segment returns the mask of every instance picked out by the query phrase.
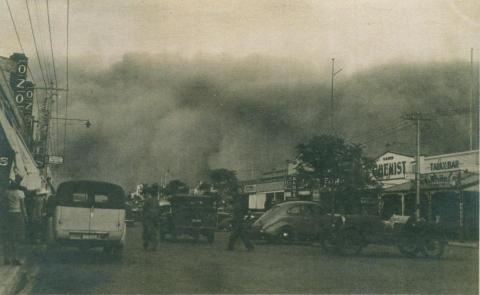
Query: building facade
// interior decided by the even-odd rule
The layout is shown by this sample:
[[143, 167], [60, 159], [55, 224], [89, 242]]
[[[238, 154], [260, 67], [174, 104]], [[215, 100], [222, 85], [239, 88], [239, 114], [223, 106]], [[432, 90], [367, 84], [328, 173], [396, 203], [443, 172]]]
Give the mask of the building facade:
[[[421, 217], [433, 222], [437, 222], [442, 224], [451, 238], [465, 238], [478, 239], [479, 175], [479, 150], [420, 157], [420, 213]], [[392, 179], [384, 179], [379, 172], [375, 172], [380, 182], [384, 183], [384, 190], [379, 197], [379, 214], [388, 219], [393, 214], [414, 216], [416, 208], [416, 184], [415, 179], [416, 161], [412, 159], [410, 165], [405, 164], [406, 170], [405, 177], [399, 177], [395, 179], [395, 184], [392, 184]], [[402, 155], [391, 153], [387, 153], [377, 158], [377, 169], [385, 169], [385, 158], [400, 159]], [[392, 166], [387, 166], [387, 170]]]

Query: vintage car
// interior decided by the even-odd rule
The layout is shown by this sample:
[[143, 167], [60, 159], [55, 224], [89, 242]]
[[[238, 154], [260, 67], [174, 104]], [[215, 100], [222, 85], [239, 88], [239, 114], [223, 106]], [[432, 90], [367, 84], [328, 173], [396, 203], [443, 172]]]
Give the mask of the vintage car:
[[290, 243], [296, 240], [317, 240], [324, 227], [330, 225], [332, 217], [324, 209], [319, 203], [308, 201], [290, 201], [276, 205], [266, 212], [251, 225], [251, 234], [252, 238], [261, 238], [271, 242], [281, 242]]
[[176, 195], [169, 198], [167, 204], [161, 204], [160, 228], [162, 238], [169, 236], [175, 241], [179, 235], [189, 235], [197, 242], [201, 235], [206, 237], [207, 241], [210, 243], [214, 242], [217, 223], [217, 208], [216, 206], [217, 198], [209, 196]]
[[447, 243], [445, 236], [437, 224], [430, 223], [423, 220], [416, 221], [414, 217], [394, 215], [388, 220], [382, 220], [381, 217], [372, 215], [351, 215], [332, 223], [322, 235], [321, 244], [324, 250], [328, 252], [334, 252], [346, 255], [351, 255], [358, 254], [362, 249], [370, 244], [392, 245], [397, 246], [400, 252], [404, 255], [410, 257], [415, 257], [420, 253], [427, 257], [437, 258], [442, 256], [445, 247]]
[[54, 197], [49, 199], [49, 220], [47, 229], [48, 245], [53, 246], [64, 245], [77, 247], [84, 250], [96, 247], [101, 247], [105, 251], [116, 255], [121, 254], [124, 247], [126, 234], [125, 213], [125, 194], [122, 188], [115, 184], [105, 182], [93, 181], [68, 181], [60, 184]]

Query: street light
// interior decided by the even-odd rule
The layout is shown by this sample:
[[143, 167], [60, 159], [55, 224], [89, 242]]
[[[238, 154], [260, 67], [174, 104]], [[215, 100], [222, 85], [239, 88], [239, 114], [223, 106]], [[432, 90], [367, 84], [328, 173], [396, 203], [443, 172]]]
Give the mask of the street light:
[[89, 119], [85, 119], [71, 118], [64, 118], [56, 117], [52, 117], [49, 119], [54, 120], [72, 121], [84, 122], [86, 128], [90, 128], [92, 124]]

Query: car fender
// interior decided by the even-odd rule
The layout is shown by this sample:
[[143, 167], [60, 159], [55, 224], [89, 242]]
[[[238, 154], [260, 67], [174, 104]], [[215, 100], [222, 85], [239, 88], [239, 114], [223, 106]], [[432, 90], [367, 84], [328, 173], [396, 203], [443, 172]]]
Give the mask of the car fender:
[[273, 235], [277, 234], [279, 231], [281, 229], [285, 227], [292, 227], [292, 225], [285, 221], [280, 221], [270, 224], [264, 226], [263, 230], [266, 234]]

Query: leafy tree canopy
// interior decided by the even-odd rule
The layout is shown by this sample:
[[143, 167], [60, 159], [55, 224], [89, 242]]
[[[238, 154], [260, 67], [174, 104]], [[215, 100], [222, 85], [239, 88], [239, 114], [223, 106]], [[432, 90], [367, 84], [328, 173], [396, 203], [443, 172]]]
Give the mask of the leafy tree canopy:
[[351, 198], [359, 199], [360, 194], [367, 188], [377, 187], [378, 184], [373, 177], [372, 173], [374, 165], [374, 161], [364, 156], [361, 146], [347, 142], [343, 138], [331, 135], [323, 135], [311, 138], [308, 142], [297, 145], [297, 158], [299, 162], [297, 169], [299, 181], [304, 187], [312, 189], [320, 189], [320, 191], [333, 192], [341, 203], [348, 203]]
[[189, 188], [187, 184], [177, 179], [171, 181], [166, 185], [165, 189], [165, 193], [168, 195], [185, 194], [186, 194], [189, 192]]
[[225, 197], [227, 195], [231, 195], [237, 192], [239, 187], [238, 180], [235, 171], [230, 170], [222, 168], [218, 169], [214, 169], [209, 172], [209, 180], [213, 187], [218, 193], [221, 197]]

